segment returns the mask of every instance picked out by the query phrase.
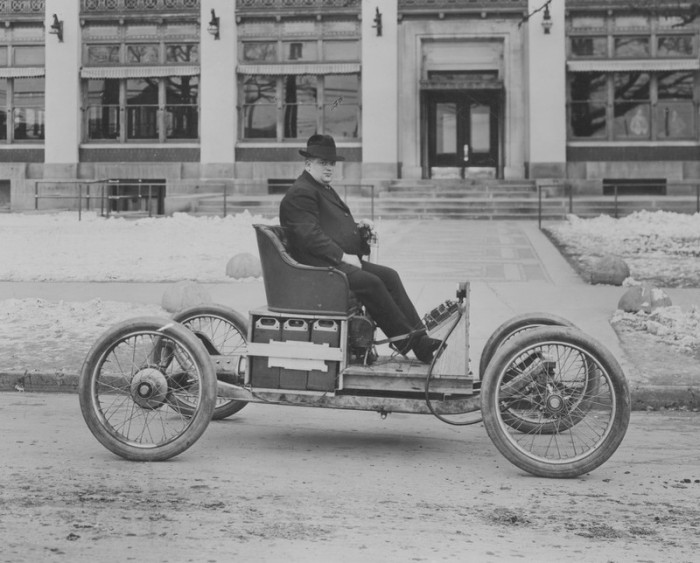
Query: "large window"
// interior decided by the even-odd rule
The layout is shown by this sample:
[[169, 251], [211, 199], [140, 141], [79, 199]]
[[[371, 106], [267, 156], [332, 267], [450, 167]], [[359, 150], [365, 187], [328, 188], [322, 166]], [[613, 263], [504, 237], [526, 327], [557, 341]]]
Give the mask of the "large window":
[[19, 143], [42, 142], [45, 137], [45, 86], [44, 73], [45, 55], [43, 27], [15, 25], [2, 28], [0, 32], [0, 143]]
[[574, 16], [569, 20], [568, 65], [568, 102], [569, 138], [573, 140], [600, 140], [625, 142], [644, 141], [660, 142], [699, 139], [698, 124], [698, 108], [700, 100], [700, 75], [697, 62], [698, 54], [697, 33], [692, 25], [682, 25], [677, 22], [657, 21], [653, 26], [647, 17], [612, 15], [606, 19]]
[[83, 52], [83, 90], [85, 113], [84, 136], [86, 142], [145, 142], [190, 141], [199, 139], [199, 57], [198, 26], [185, 24], [141, 25], [133, 24], [125, 26], [88, 26]]
[[697, 104], [694, 100], [694, 92], [698, 73], [694, 71], [660, 72], [591, 72], [569, 73], [569, 136], [574, 139], [596, 139], [626, 141], [645, 140], [663, 141], [678, 140], [692, 140], [698, 138], [697, 116]]
[[261, 29], [258, 23], [244, 24], [240, 27], [239, 60], [240, 138], [248, 140], [269, 140], [279, 142], [305, 139], [316, 132], [330, 134], [341, 140], [357, 140], [360, 136], [360, 50], [359, 25], [356, 20], [322, 19], [283, 21]]
[[338, 139], [357, 139], [359, 126], [359, 76], [354, 74], [347, 75], [341, 74], [313, 75], [266, 76], [256, 75], [243, 77], [242, 131], [244, 139], [305, 139], [317, 132], [329, 133]]

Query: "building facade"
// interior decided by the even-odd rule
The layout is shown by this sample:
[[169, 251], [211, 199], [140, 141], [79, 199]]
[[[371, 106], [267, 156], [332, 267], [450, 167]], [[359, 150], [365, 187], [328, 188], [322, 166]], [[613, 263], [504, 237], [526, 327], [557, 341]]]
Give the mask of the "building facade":
[[[567, 181], [591, 193], [602, 190], [606, 178], [691, 180], [700, 177], [699, 103], [700, 99], [699, 19], [693, 19], [692, 3], [643, 0], [84, 0], [0, 0], [0, 185], [0, 206], [14, 210], [37, 209], [40, 188], [59, 197], [75, 181], [143, 182], [156, 187], [163, 198], [158, 211], [187, 210], [199, 193], [214, 185], [226, 185], [241, 193], [267, 193], [273, 185], [294, 179], [300, 170], [298, 151], [313, 132], [332, 134], [346, 160], [337, 169], [342, 181], [385, 186], [394, 179], [465, 178], [516, 179], [549, 178]], [[50, 208], [50, 196], [40, 202]]]

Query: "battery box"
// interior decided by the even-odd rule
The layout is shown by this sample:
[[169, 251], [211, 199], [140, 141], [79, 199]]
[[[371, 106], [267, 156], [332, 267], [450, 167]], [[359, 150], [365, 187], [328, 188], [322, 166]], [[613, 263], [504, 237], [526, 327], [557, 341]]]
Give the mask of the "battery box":
[[[320, 318], [314, 315], [295, 315], [273, 312], [265, 309], [251, 312], [250, 342], [268, 344], [274, 341], [325, 344], [330, 348], [341, 349], [341, 338], [342, 318]], [[300, 390], [323, 392], [330, 392], [336, 390], [340, 365], [339, 361], [324, 360], [325, 369], [295, 369], [293, 360], [287, 367], [272, 367], [270, 358], [263, 356], [251, 356], [248, 381], [253, 388]]]

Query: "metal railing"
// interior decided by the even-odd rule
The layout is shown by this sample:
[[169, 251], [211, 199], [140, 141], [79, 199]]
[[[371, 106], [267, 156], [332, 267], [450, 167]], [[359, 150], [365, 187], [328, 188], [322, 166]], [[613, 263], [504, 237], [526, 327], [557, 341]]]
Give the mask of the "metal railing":
[[567, 181], [564, 186], [565, 194], [543, 198], [543, 189], [547, 189], [548, 185], [538, 182], [537, 186], [538, 196], [538, 224], [541, 229], [543, 217], [543, 199], [551, 201], [567, 202], [567, 214], [577, 215], [577, 206], [596, 204], [600, 207], [602, 203], [612, 202], [612, 216], [618, 219], [625, 202], [639, 201], [643, 198], [652, 198], [657, 202], [662, 202], [661, 206], [653, 206], [648, 209], [661, 210], [670, 205], [663, 206], [664, 201], [671, 202], [679, 200], [683, 203], [694, 204], [693, 208], [689, 207], [687, 212], [694, 213], [700, 213], [700, 180], [680, 180], [668, 182], [667, 187], [687, 187], [686, 194], [674, 195], [651, 195], [620, 194], [619, 184], [611, 184], [613, 195], [583, 195], [575, 196], [573, 192], [573, 185]]
[[[73, 205], [60, 206], [53, 208], [77, 210], [80, 221], [83, 211], [98, 210], [101, 216], [108, 217], [112, 214], [132, 214], [147, 213], [148, 217], [163, 214], [164, 208], [164, 184], [150, 180], [137, 180], [129, 182], [112, 179], [98, 180], [35, 180], [34, 209], [40, 211], [40, 202], [45, 200], [69, 202]], [[202, 187], [203, 191], [173, 195], [172, 199], [202, 200], [214, 199], [213, 211], [216, 212], [218, 202], [220, 197], [220, 209], [224, 218], [230, 213], [237, 200], [258, 201], [274, 197], [267, 194], [259, 196], [260, 186], [256, 186], [252, 193], [247, 193], [244, 185], [224, 180], [202, 180], [197, 182], [197, 187]], [[375, 217], [375, 203], [376, 193], [374, 184], [356, 182], [344, 182], [333, 185], [346, 203], [352, 195], [367, 196], [370, 204], [369, 216], [372, 221]], [[131, 200], [132, 209], [119, 209], [119, 202]], [[126, 194], [122, 188], [131, 188]], [[281, 200], [282, 194], [276, 194]]]
[[[99, 211], [101, 216], [109, 217], [112, 212], [118, 213], [119, 209], [112, 210], [112, 202], [118, 208], [118, 202], [128, 200], [138, 202], [138, 208], [135, 212], [147, 212], [149, 217], [153, 217], [153, 210], [154, 200], [157, 205], [161, 204], [162, 195], [153, 188], [166, 185], [148, 181], [138, 180], [134, 182], [126, 182], [112, 179], [83, 181], [69, 180], [35, 180], [34, 209], [38, 212], [41, 200], [71, 201], [75, 204], [69, 208], [74, 209], [77, 205], [78, 220], [81, 220], [83, 211], [97, 210], [95, 201], [99, 201]], [[109, 193], [116, 188], [134, 188], [133, 193]]]

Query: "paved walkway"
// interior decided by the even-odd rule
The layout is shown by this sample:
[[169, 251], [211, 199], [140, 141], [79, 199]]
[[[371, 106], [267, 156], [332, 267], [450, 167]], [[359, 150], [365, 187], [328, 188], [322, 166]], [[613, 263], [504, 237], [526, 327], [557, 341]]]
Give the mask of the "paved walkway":
[[[469, 280], [471, 285], [470, 336], [470, 355], [473, 368], [477, 366], [483, 344], [496, 327], [517, 313], [546, 312], [565, 317], [609, 348], [620, 362], [628, 377], [632, 391], [643, 401], [652, 402], [654, 395], [663, 403], [687, 397], [689, 388], [694, 388], [696, 396], [700, 394], [700, 365], [697, 378], [682, 377], [660, 381], [652, 377], [627, 357], [609, 321], [624, 290], [619, 287], [586, 285], [533, 222], [491, 221], [425, 220], [384, 222], [378, 253], [380, 262], [395, 267], [401, 274], [420, 313], [427, 311], [446, 299], [453, 298], [459, 282]], [[151, 283], [20, 283], [0, 282], [0, 299], [38, 297], [50, 300], [85, 301], [97, 298], [105, 300], [160, 304], [163, 293], [169, 284]], [[243, 313], [266, 302], [262, 282], [232, 282], [205, 284], [214, 302], [229, 306]], [[700, 303], [700, 289], [668, 289], [672, 302], [685, 308]]]

